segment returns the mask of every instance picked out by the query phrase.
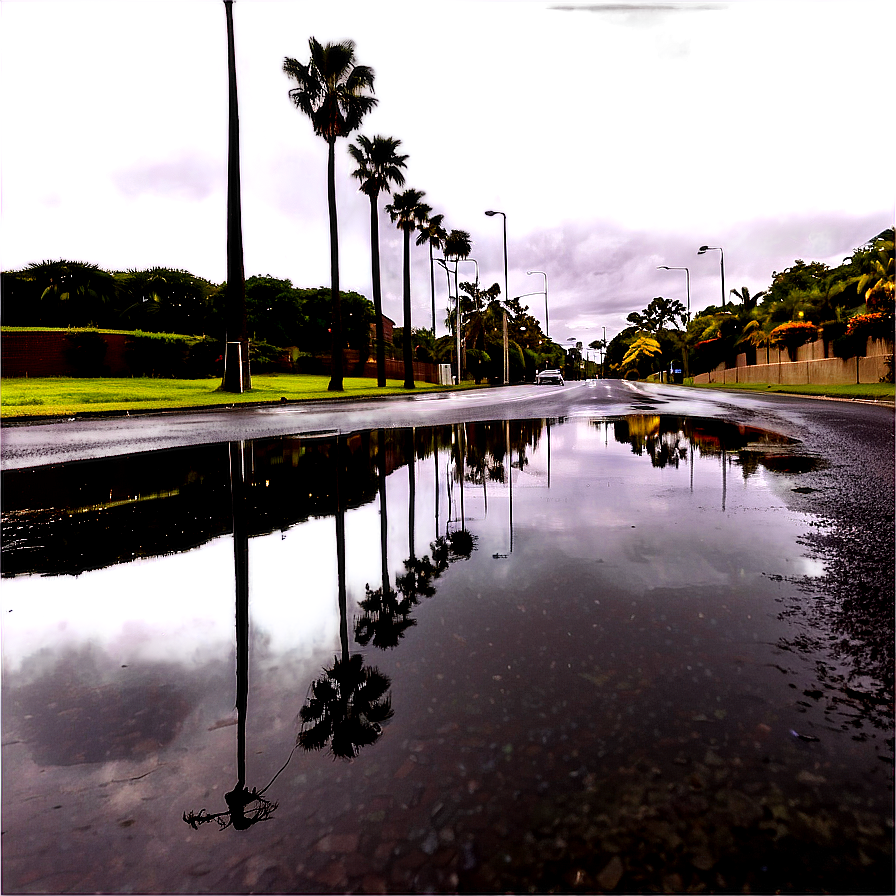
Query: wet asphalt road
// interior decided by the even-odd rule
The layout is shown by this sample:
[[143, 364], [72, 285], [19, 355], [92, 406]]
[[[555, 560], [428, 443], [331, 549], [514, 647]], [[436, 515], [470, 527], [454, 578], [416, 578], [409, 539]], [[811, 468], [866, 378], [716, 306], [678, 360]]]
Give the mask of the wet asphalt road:
[[[777, 643], [777, 649], [805, 660], [818, 678], [817, 694], [824, 692], [836, 706], [850, 708], [880, 734], [880, 759], [892, 766], [894, 635], [894, 408], [877, 405], [744, 394], [615, 381], [597, 381], [558, 388], [526, 386], [464, 393], [343, 404], [327, 403], [90, 420], [4, 427], [1, 434], [3, 470], [208, 443], [315, 432], [346, 433], [376, 427], [422, 426], [496, 419], [545, 418], [607, 418], [632, 414], [710, 417], [772, 430], [799, 441], [792, 448], [793, 461], [812, 461], [799, 474], [766, 477], [788, 508], [806, 512], [811, 528], [801, 543], [824, 562], [825, 573], [804, 581], [790, 580], [798, 588], [786, 590], [794, 605], [782, 604], [779, 611], [793, 620], [794, 638]], [[729, 892], [741, 890], [740, 881], [756, 880], [757, 867], [786, 892], [892, 892], [891, 861], [857, 871], [844, 859], [840, 878], [822, 881], [815, 868], [823, 859], [810, 836], [808, 849], [785, 832], [797, 826], [797, 807], [762, 801], [761, 781], [751, 779], [742, 789], [733, 766], [711, 752], [710, 759], [680, 767], [672, 760], [672, 772], [654, 779], [614, 775], [613, 800], [597, 784], [585, 785], [584, 797], [558, 797], [530, 840], [519, 840], [518, 866], [500, 865], [502, 851], [482, 848], [479, 858], [459, 845], [453, 852], [462, 877], [446, 889], [463, 892], [522, 891], [521, 882], [546, 880], [555, 867], [575, 870], [576, 856], [563, 865], [555, 859], [559, 844], [601, 856], [604, 842], [618, 842], [619, 855], [610, 861], [591, 885], [590, 891], [608, 891], [631, 885], [627, 892], [686, 892], [686, 880], [710, 880], [689, 891]], [[304, 829], [308, 802], [284, 800], [284, 815], [293, 810], [298, 822], [268, 829], [273, 840], [261, 849], [244, 839], [240, 848], [228, 847], [239, 861], [213, 863], [207, 845], [188, 844], [187, 856], [202, 855], [200, 863], [152, 851], [151, 869], [188, 868], [185, 886], [212, 892], [357, 892], [362, 886], [347, 888], [340, 877], [320, 877], [309, 885], [302, 876], [320, 866], [322, 876], [341, 872], [346, 848], [353, 867], [368, 870], [371, 862], [354, 855], [370, 834], [354, 805], [344, 812], [337, 797], [366, 780], [401, 790], [419, 769], [440, 796], [431, 799], [421, 786], [420, 807], [411, 826], [383, 829], [376, 856], [391, 848], [394, 892], [444, 891], [446, 886], [408, 886], [429, 871], [437, 875], [441, 866], [431, 859], [430, 839], [437, 858], [452, 854], [453, 845], [442, 846], [430, 824], [442, 824], [446, 806], [454, 806], [438, 792], [452, 778], [439, 774], [427, 740], [415, 732], [413, 756], [382, 782], [361, 763], [336, 771], [343, 779], [301, 777], [302, 798], [308, 797], [309, 779], [316, 787], [326, 827], [318, 831], [324, 835], [305, 850], [307, 866], [295, 863], [295, 831]], [[830, 842], [831, 856], [858, 854], [861, 862], [873, 863], [862, 850], [887, 838], [868, 827], [867, 807], [853, 813], [851, 796], [826, 782], [817, 764], [801, 769], [802, 785], [820, 786], [818, 809], [805, 817], [819, 841]], [[737, 855], [737, 866], [724, 878], [710, 876], [724, 866], [714, 853], [697, 853], [693, 867], [705, 870], [705, 875], [680, 878], [681, 831], [690, 848], [707, 826], [734, 831], [739, 839], [724, 855]], [[449, 819], [451, 830], [482, 820], [483, 829], [474, 832], [486, 844], [504, 837], [500, 812], [475, 814], [472, 809]], [[41, 848], [54, 857], [49, 867], [59, 870], [58, 843], [65, 845], [83, 831], [95, 835], [88, 825], [47, 840]], [[19, 858], [30, 881], [39, 863], [31, 830]], [[471, 726], [486, 750], [503, 743], [481, 720], [473, 719]], [[488, 806], [489, 793], [471, 778], [453, 787]], [[416, 677], [435, 667], [402, 655], [401, 664]], [[699, 508], [679, 523], [689, 529], [708, 523]], [[436, 607], [464, 606], [446, 586]], [[285, 879], [269, 877], [280, 868], [271, 856], [290, 856]], [[388, 892], [390, 881], [373, 875], [369, 892]], [[238, 879], [243, 869], [248, 869], [239, 887], [209, 885], [209, 881]], [[159, 785], [149, 784], [141, 804], [152, 807]], [[496, 883], [510, 866], [519, 877], [500, 887]], [[699, 792], [723, 774], [732, 776], [711, 787], [713, 801]], [[64, 798], [51, 789], [48, 804], [61, 811]], [[649, 850], [645, 845], [644, 811], [656, 813], [648, 830]], [[568, 891], [579, 877], [565, 877], [553, 891]], [[779, 814], [773, 822], [757, 820], [764, 807]], [[679, 768], [689, 771], [677, 791], [674, 770]], [[595, 817], [594, 804], [599, 792], [605, 812]], [[516, 782], [509, 776], [499, 779], [508, 793]], [[99, 788], [78, 788], [79, 793], [105, 792], [107, 781]], [[630, 874], [618, 888], [624, 859]], [[767, 824], [773, 824], [776, 839], [770, 848]], [[471, 630], [490, 637], [478, 620]], [[457, 651], [457, 640], [448, 637], [449, 652]], [[250, 877], [257, 868], [264, 868], [265, 878]], [[655, 865], [661, 869], [656, 879], [647, 877]], [[822, 744], [798, 742], [809, 750]], [[347, 817], [347, 829], [333, 827]], [[24, 804], [31, 825], [34, 811]], [[96, 868], [112, 867], [112, 863], [93, 863]], [[866, 737], [858, 729], [851, 739]], [[282, 703], [279, 694], [268, 698]]]
[[719, 419], [769, 430], [798, 440], [795, 450], [813, 461], [794, 489], [783, 476], [779, 485], [782, 496], [790, 508], [812, 514], [820, 521], [814, 549], [823, 557], [832, 558], [824, 587], [847, 611], [856, 636], [874, 647], [868, 661], [885, 682], [893, 683], [894, 523], [894, 409], [892, 405], [722, 391], [615, 380], [597, 380], [558, 386], [527, 385], [360, 401], [330, 401], [164, 413], [3, 426], [0, 432], [0, 470], [10, 470], [205, 444], [312, 433], [345, 434], [381, 427], [408, 427], [506, 419], [611, 418], [634, 414], [662, 414]]
[[380, 427], [423, 426], [497, 419], [551, 418], [580, 416], [611, 417], [636, 413], [658, 413], [719, 418], [768, 428], [838, 453], [837, 441], [842, 435], [847, 452], [852, 444], [876, 446], [874, 467], [884, 466], [883, 477], [892, 479], [893, 408], [862, 403], [828, 401], [782, 396], [762, 396], [612, 380], [570, 383], [563, 387], [526, 385], [464, 392], [429, 394], [362, 401], [328, 401], [257, 407], [240, 407], [90, 419], [74, 418], [51, 422], [5, 425], [0, 433], [0, 467], [4, 470], [218, 442], [314, 433], [346, 433]]

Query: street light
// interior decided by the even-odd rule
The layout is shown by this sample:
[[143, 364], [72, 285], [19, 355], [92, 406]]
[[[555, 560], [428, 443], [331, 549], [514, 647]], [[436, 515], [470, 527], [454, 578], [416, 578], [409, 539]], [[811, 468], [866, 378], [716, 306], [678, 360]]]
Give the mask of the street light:
[[[507, 232], [506, 229], [506, 215], [503, 211], [487, 210], [484, 215], [491, 217], [497, 215], [501, 215], [503, 219], [503, 236], [505, 288], [504, 294], [506, 302], [509, 297], [508, 284]], [[503, 335], [504, 347], [504, 385], [509, 384], [509, 349], [507, 331], [507, 326], [506, 309], [504, 315]]]
[[687, 288], [687, 320], [690, 324], [690, 298], [689, 275], [689, 269], [686, 267], [669, 266], [663, 265], [656, 269], [675, 270], [683, 270], [686, 272]]
[[545, 336], [549, 338], [548, 304], [548, 281], [547, 274], [542, 271], [527, 271], [527, 275], [540, 274], [544, 277], [545, 316]]
[[705, 254], [706, 251], [711, 250], [715, 250], [720, 251], [721, 286], [722, 290], [722, 306], [725, 306], [725, 294], [724, 271], [724, 255], [721, 247], [713, 247], [704, 245], [700, 247], [697, 253], [699, 255]]

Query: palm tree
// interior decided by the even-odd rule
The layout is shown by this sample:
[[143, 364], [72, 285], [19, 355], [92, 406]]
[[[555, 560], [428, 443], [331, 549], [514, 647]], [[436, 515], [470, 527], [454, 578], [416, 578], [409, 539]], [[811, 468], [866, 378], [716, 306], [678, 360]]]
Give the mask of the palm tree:
[[729, 291], [730, 294], [741, 300], [743, 309], [749, 311], [756, 307], [760, 299], [766, 295], [766, 290], [761, 290], [753, 296], [747, 286], [743, 286], [740, 290], [733, 288]]
[[227, 26], [229, 103], [227, 228], [227, 321], [225, 341], [227, 346], [237, 342], [237, 353], [224, 350], [225, 366], [221, 389], [225, 391], [241, 393], [251, 389], [245, 296], [245, 284], [241, 216], [240, 162], [239, 157], [239, 129], [234, 37], [232, 10], [232, 0], [224, 0]]
[[297, 108], [311, 119], [315, 134], [324, 138], [328, 145], [328, 201], [331, 267], [332, 339], [332, 366], [328, 391], [343, 391], [344, 362], [339, 284], [338, 235], [335, 184], [335, 144], [337, 137], [346, 137], [360, 126], [362, 119], [376, 104], [377, 100], [367, 92], [373, 92], [374, 73], [371, 67], [355, 64], [355, 43], [350, 40], [322, 45], [312, 36], [308, 41], [312, 57], [307, 65], [287, 56], [284, 61], [282, 70], [299, 85], [289, 91], [289, 97]]
[[771, 342], [769, 333], [763, 329], [761, 322], [758, 320], [751, 320], [743, 328], [742, 335], [737, 344], [750, 344], [754, 349], [765, 348], [766, 352], [766, 364], [770, 364], [770, 348]]
[[419, 227], [424, 227], [432, 208], [421, 201], [425, 192], [409, 189], [393, 197], [393, 202], [386, 206], [386, 210], [397, 227], [403, 231], [403, 302], [404, 312], [403, 339], [404, 369], [405, 373], [404, 388], [411, 389], [415, 387], [413, 374], [412, 351], [410, 279], [410, 233]]
[[401, 141], [390, 137], [376, 136], [371, 139], [363, 135], [359, 135], [355, 144], [349, 145], [349, 152], [358, 166], [351, 174], [361, 182], [360, 190], [370, 198], [371, 216], [370, 229], [373, 301], [376, 318], [376, 359], [378, 386], [386, 386], [384, 332], [382, 314], [377, 200], [380, 192], [390, 193], [392, 184], [402, 186], [406, 180], [402, 171], [408, 156], [395, 153]]
[[421, 231], [416, 241], [416, 245], [429, 244], [431, 280], [432, 314], [432, 333], [435, 338], [436, 326], [436, 316], [433, 249], [442, 250], [447, 233], [442, 225], [445, 216], [440, 214], [431, 217], [425, 227]]
[[453, 229], [444, 240], [443, 249], [446, 261], [453, 259], [455, 263], [454, 272], [455, 285], [454, 294], [457, 310], [455, 327], [456, 331], [457, 357], [457, 384], [461, 383], [462, 362], [460, 314], [460, 301], [457, 282], [459, 261], [467, 258], [472, 250], [469, 232]]
[[868, 312], [892, 311], [894, 299], [894, 241], [890, 239], [877, 239], [874, 245], [875, 252], [863, 259], [863, 272], [855, 279], [858, 296], [864, 297]]
[[446, 260], [455, 260], [455, 300], [457, 297], [457, 263], [461, 260], [468, 258], [472, 250], [469, 232], [457, 229], [453, 229], [447, 236], [444, 241], [443, 246]]
[[487, 289], [481, 289], [477, 283], [464, 282], [459, 285], [460, 290], [468, 295], [462, 297], [462, 313], [466, 331], [464, 345], [467, 350], [473, 349], [484, 350], [486, 335], [497, 334], [502, 325], [502, 311], [497, 298], [501, 293], [501, 288], [497, 282]]
[[78, 326], [95, 322], [103, 307], [116, 295], [116, 284], [112, 275], [93, 264], [64, 260], [28, 264], [22, 278], [33, 283], [40, 292], [40, 310], [37, 316], [44, 322], [58, 327], [63, 321], [66, 326]]

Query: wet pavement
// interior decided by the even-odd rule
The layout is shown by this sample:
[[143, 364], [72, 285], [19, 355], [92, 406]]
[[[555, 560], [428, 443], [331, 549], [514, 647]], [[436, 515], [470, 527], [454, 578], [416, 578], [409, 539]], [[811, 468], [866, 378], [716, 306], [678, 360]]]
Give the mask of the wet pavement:
[[740, 424], [663, 412], [646, 398], [639, 413], [512, 420], [272, 438], [6, 471], [3, 476], [3, 891], [41, 893], [436, 892], [893, 892], [892, 587], [892, 446], [868, 441], [865, 420], [844, 434], [822, 426], [798, 439], [792, 419], [770, 430], [754, 407]]

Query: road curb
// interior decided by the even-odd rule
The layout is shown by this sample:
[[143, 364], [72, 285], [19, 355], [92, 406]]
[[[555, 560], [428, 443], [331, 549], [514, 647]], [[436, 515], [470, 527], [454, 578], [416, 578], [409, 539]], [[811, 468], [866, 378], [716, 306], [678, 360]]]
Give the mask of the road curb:
[[83, 411], [70, 415], [45, 415], [16, 418], [0, 418], [0, 428], [8, 427], [70, 422], [75, 420], [116, 419], [129, 419], [146, 416], [220, 411], [275, 407], [289, 407], [327, 403], [351, 403], [363, 401], [396, 400], [418, 401], [423, 400], [433, 400], [448, 393], [464, 392], [493, 387], [481, 385], [459, 388], [450, 386], [442, 388], [429, 389], [424, 392], [406, 394], [398, 393], [387, 395], [332, 395], [303, 399], [276, 399], [235, 403], [223, 402], [211, 405], [198, 405], [170, 408], [134, 409], [103, 411]]

